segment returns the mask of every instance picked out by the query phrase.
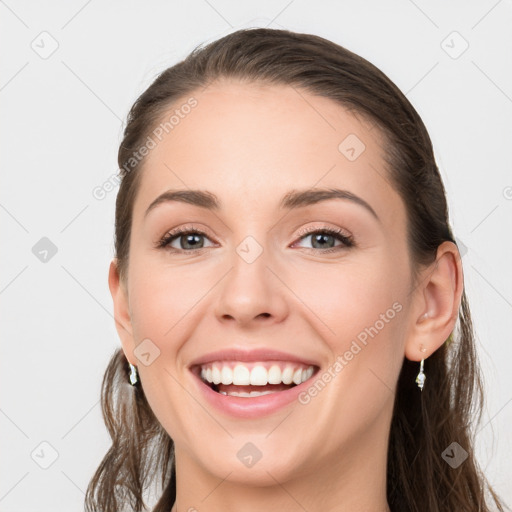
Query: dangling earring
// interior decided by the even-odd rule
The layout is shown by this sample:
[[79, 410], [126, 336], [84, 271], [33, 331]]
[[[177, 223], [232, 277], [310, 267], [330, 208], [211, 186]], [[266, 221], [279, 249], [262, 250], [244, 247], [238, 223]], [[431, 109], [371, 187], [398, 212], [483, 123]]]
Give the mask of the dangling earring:
[[424, 373], [424, 359], [422, 359], [420, 365], [420, 371], [416, 378], [417, 379], [415, 381], [422, 392], [424, 385], [426, 379], [426, 375]]
[[134, 386], [138, 381], [137, 370], [136, 366], [135, 366], [130, 363], [129, 362], [130, 369], [130, 373], [129, 377], [131, 385]]

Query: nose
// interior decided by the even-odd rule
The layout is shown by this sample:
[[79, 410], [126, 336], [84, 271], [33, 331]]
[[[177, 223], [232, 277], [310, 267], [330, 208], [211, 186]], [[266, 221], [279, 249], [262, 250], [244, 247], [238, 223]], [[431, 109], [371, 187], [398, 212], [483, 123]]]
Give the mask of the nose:
[[288, 314], [289, 305], [286, 299], [286, 288], [278, 277], [279, 271], [268, 266], [269, 263], [265, 249], [255, 261], [248, 262], [237, 253], [234, 254], [232, 267], [223, 280], [221, 289], [216, 307], [216, 316], [221, 323], [232, 323], [242, 326], [248, 327], [252, 325], [268, 325], [282, 322]]

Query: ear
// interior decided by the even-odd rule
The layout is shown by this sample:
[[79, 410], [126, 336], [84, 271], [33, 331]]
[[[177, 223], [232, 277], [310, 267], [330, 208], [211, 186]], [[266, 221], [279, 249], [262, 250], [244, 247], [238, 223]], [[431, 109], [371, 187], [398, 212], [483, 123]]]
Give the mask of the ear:
[[114, 316], [116, 328], [121, 341], [122, 346], [125, 356], [130, 363], [136, 366], [136, 360], [133, 355], [133, 351], [135, 347], [133, 338], [130, 312], [129, 307], [128, 295], [125, 284], [119, 279], [118, 264], [117, 259], [114, 258], [110, 264], [108, 279], [109, 288], [112, 296], [114, 308]]
[[463, 275], [461, 259], [457, 246], [453, 242], [445, 241], [438, 248], [435, 262], [423, 271], [414, 294], [412, 311], [414, 316], [405, 347], [405, 357], [412, 361], [419, 361], [427, 358], [434, 352], [443, 345], [454, 329], [457, 320], [463, 289]]

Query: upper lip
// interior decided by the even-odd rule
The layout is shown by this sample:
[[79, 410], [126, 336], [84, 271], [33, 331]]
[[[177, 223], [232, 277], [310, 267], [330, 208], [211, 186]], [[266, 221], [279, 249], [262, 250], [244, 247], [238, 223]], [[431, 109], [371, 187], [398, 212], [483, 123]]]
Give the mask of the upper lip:
[[227, 349], [211, 352], [200, 357], [191, 362], [190, 366], [196, 366], [218, 361], [237, 361], [244, 362], [267, 361], [288, 361], [306, 364], [318, 367], [318, 363], [312, 359], [300, 357], [296, 355], [268, 348], [243, 349], [241, 348], [230, 348]]

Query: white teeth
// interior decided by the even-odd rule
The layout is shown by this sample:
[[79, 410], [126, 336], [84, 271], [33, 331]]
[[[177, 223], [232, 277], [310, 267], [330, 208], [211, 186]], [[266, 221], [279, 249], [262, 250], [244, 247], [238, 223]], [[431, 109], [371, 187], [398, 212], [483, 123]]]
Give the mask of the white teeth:
[[302, 369], [297, 369], [294, 374], [293, 377], [293, 382], [298, 385], [299, 384], [303, 381], [301, 380], [302, 376]]
[[228, 392], [224, 391], [220, 391], [221, 394], [230, 396], [247, 397], [251, 397], [260, 396], [268, 394], [274, 393], [277, 391], [262, 391], [240, 392], [232, 391]]
[[219, 368], [215, 365], [213, 365], [212, 370], [212, 379], [214, 384], [219, 384], [221, 381], [221, 373]]
[[283, 370], [281, 379], [284, 384], [291, 384], [293, 380], [294, 369], [292, 367], [288, 366]]
[[210, 363], [203, 366], [200, 373], [203, 380], [216, 385], [221, 383], [227, 386], [231, 384], [241, 386], [245, 385], [260, 386], [264, 386], [268, 384], [278, 384], [282, 383], [288, 385], [293, 384], [298, 385], [307, 380], [314, 374], [314, 366], [305, 367], [296, 363], [272, 364], [269, 368], [267, 363], [252, 363], [246, 364], [238, 362], [219, 361], [215, 363]]
[[306, 375], [305, 377], [303, 372], [302, 380], [303, 382], [307, 380], [312, 376], [314, 372], [314, 368], [313, 367], [309, 367], [306, 371]]
[[247, 367], [239, 364], [234, 367], [233, 374], [233, 385], [250, 385], [250, 373]]
[[221, 379], [222, 384], [227, 385], [232, 384], [233, 382], [233, 371], [227, 366], [223, 366], [222, 369], [221, 373], [222, 381]]
[[268, 381], [268, 377], [267, 370], [262, 366], [256, 366], [251, 370], [250, 379], [250, 385], [257, 385], [262, 386], [267, 385]]
[[281, 370], [279, 366], [278, 365], [275, 365], [271, 366], [268, 372], [268, 383], [271, 384], [280, 384], [281, 382]]

